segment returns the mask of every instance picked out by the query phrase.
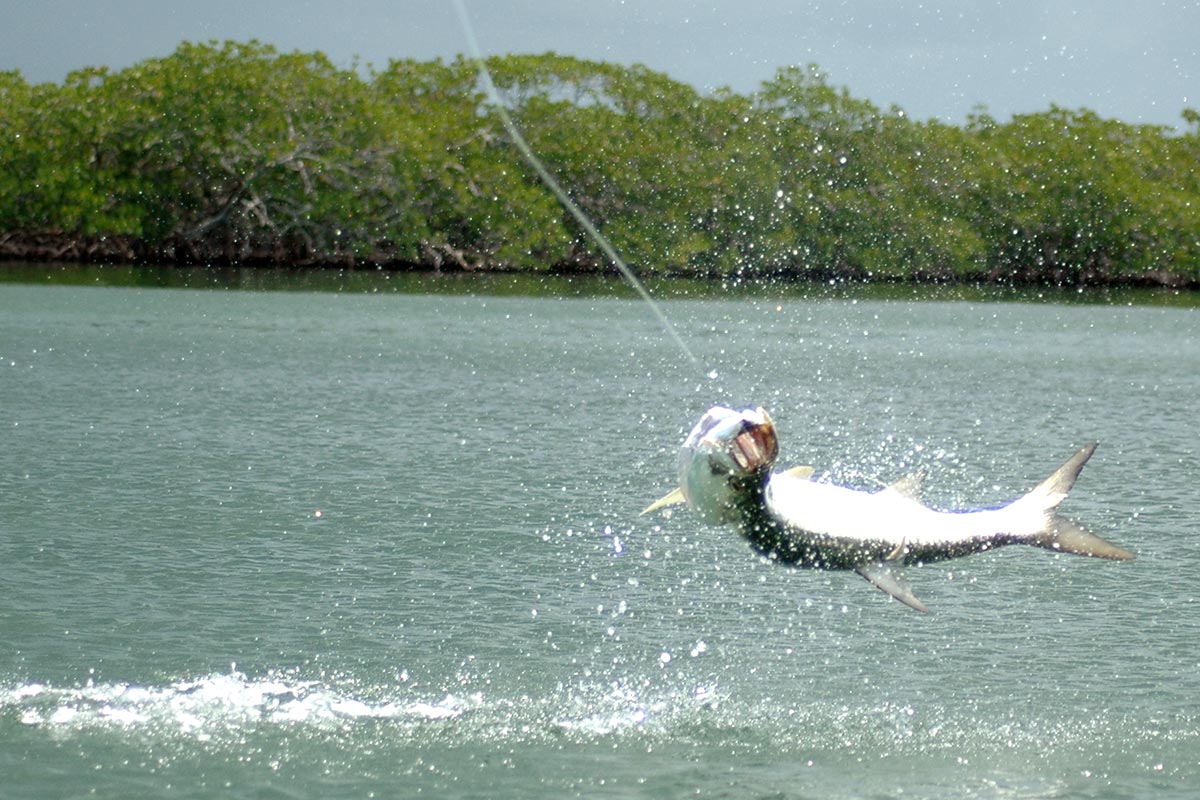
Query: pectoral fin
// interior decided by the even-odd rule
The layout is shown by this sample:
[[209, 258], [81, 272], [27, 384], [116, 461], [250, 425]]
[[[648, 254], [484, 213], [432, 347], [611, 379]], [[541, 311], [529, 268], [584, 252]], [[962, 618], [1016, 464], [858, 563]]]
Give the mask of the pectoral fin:
[[665, 507], [685, 502], [685, 498], [680, 488], [676, 488], [658, 500], [653, 503], [641, 512], [640, 515], [645, 515]]
[[900, 571], [898, 565], [887, 562], [878, 562], [858, 568], [857, 572], [879, 589], [888, 594], [900, 602], [920, 612], [930, 611], [915, 595]]
[[[639, 515], [645, 515], [668, 506], [685, 503], [686, 499], [680, 488], [676, 488], [647, 507]], [[816, 470], [810, 466], [795, 466], [784, 471], [784, 473], [800, 479], [810, 479]]]

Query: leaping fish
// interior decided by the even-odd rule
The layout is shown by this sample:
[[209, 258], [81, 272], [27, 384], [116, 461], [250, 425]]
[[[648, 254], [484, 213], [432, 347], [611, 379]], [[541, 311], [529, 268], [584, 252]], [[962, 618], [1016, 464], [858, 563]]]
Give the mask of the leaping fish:
[[773, 473], [779, 450], [774, 423], [763, 408], [737, 410], [716, 405], [703, 416], [684, 441], [679, 456], [679, 488], [642, 512], [683, 501], [707, 523], [734, 524], [757, 552], [774, 561], [799, 567], [833, 570], [855, 570], [875, 586], [916, 611], [929, 609], [917, 598], [901, 572], [901, 567], [957, 558], [1012, 544], [1027, 544], [1055, 551], [1113, 560], [1133, 560], [1134, 554], [1102, 539], [1057, 512], [1097, 444], [1086, 444], [1029, 493], [995, 509], [936, 510], [920, 501], [922, 474], [908, 476], [879, 491], [865, 491], [812, 480], [810, 467]]

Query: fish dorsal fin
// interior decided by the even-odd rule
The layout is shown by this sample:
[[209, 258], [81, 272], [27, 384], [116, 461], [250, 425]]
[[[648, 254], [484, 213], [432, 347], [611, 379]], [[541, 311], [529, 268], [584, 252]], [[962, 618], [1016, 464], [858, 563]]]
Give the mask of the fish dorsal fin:
[[680, 488], [676, 488], [650, 505], [639, 514], [645, 515], [665, 507], [672, 505], [680, 504], [685, 502], [685, 498]]
[[922, 469], [904, 476], [887, 486], [883, 491], [892, 492], [908, 499], [920, 502], [922, 498], [924, 481], [927, 475], [927, 470]]
[[794, 466], [786, 470], [784, 470], [782, 474], [791, 476], [803, 480], [807, 480], [811, 478], [815, 472], [815, 468], [811, 466]]
[[930, 611], [915, 595], [900, 571], [898, 563], [892, 562], [877, 562], [857, 568], [858, 573], [879, 589], [904, 604], [915, 610], [922, 612]]

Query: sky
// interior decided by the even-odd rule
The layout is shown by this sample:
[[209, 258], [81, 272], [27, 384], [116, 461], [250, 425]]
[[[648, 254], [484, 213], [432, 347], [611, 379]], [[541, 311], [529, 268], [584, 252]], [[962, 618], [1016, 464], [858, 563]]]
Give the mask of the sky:
[[[464, 0], [484, 54], [554, 52], [623, 64], [639, 63], [707, 91], [721, 86], [748, 94], [786, 65], [816, 63], [834, 84], [885, 109], [896, 105], [912, 118], [960, 123], [981, 107], [999, 120], [1060, 105], [1130, 122], [1182, 126], [1180, 111], [1200, 107], [1200, 0], [706, 0]], [[168, 55], [182, 41], [260, 40], [283, 50], [323, 51], [339, 66], [373, 64], [382, 68], [391, 58], [450, 59], [468, 48], [450, 0], [189, 0], [0, 0], [0, 70], [18, 69], [30, 82], [61, 81], [69, 71], [88, 66], [125, 67], [147, 58]]]

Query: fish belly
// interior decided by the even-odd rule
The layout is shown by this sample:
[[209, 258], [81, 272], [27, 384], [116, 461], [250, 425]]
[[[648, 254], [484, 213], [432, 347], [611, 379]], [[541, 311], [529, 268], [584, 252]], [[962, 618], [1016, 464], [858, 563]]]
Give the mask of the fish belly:
[[776, 475], [768, 486], [766, 500], [769, 512], [796, 535], [810, 538], [814, 547], [832, 551], [823, 560], [829, 562], [857, 560], [861, 563], [899, 557], [909, 563], [940, 560], [982, 551], [1014, 542], [1044, 526], [1044, 516], [1023, 514], [1010, 506], [993, 510], [965, 511], [938, 511], [898, 492], [887, 490], [872, 492]]

